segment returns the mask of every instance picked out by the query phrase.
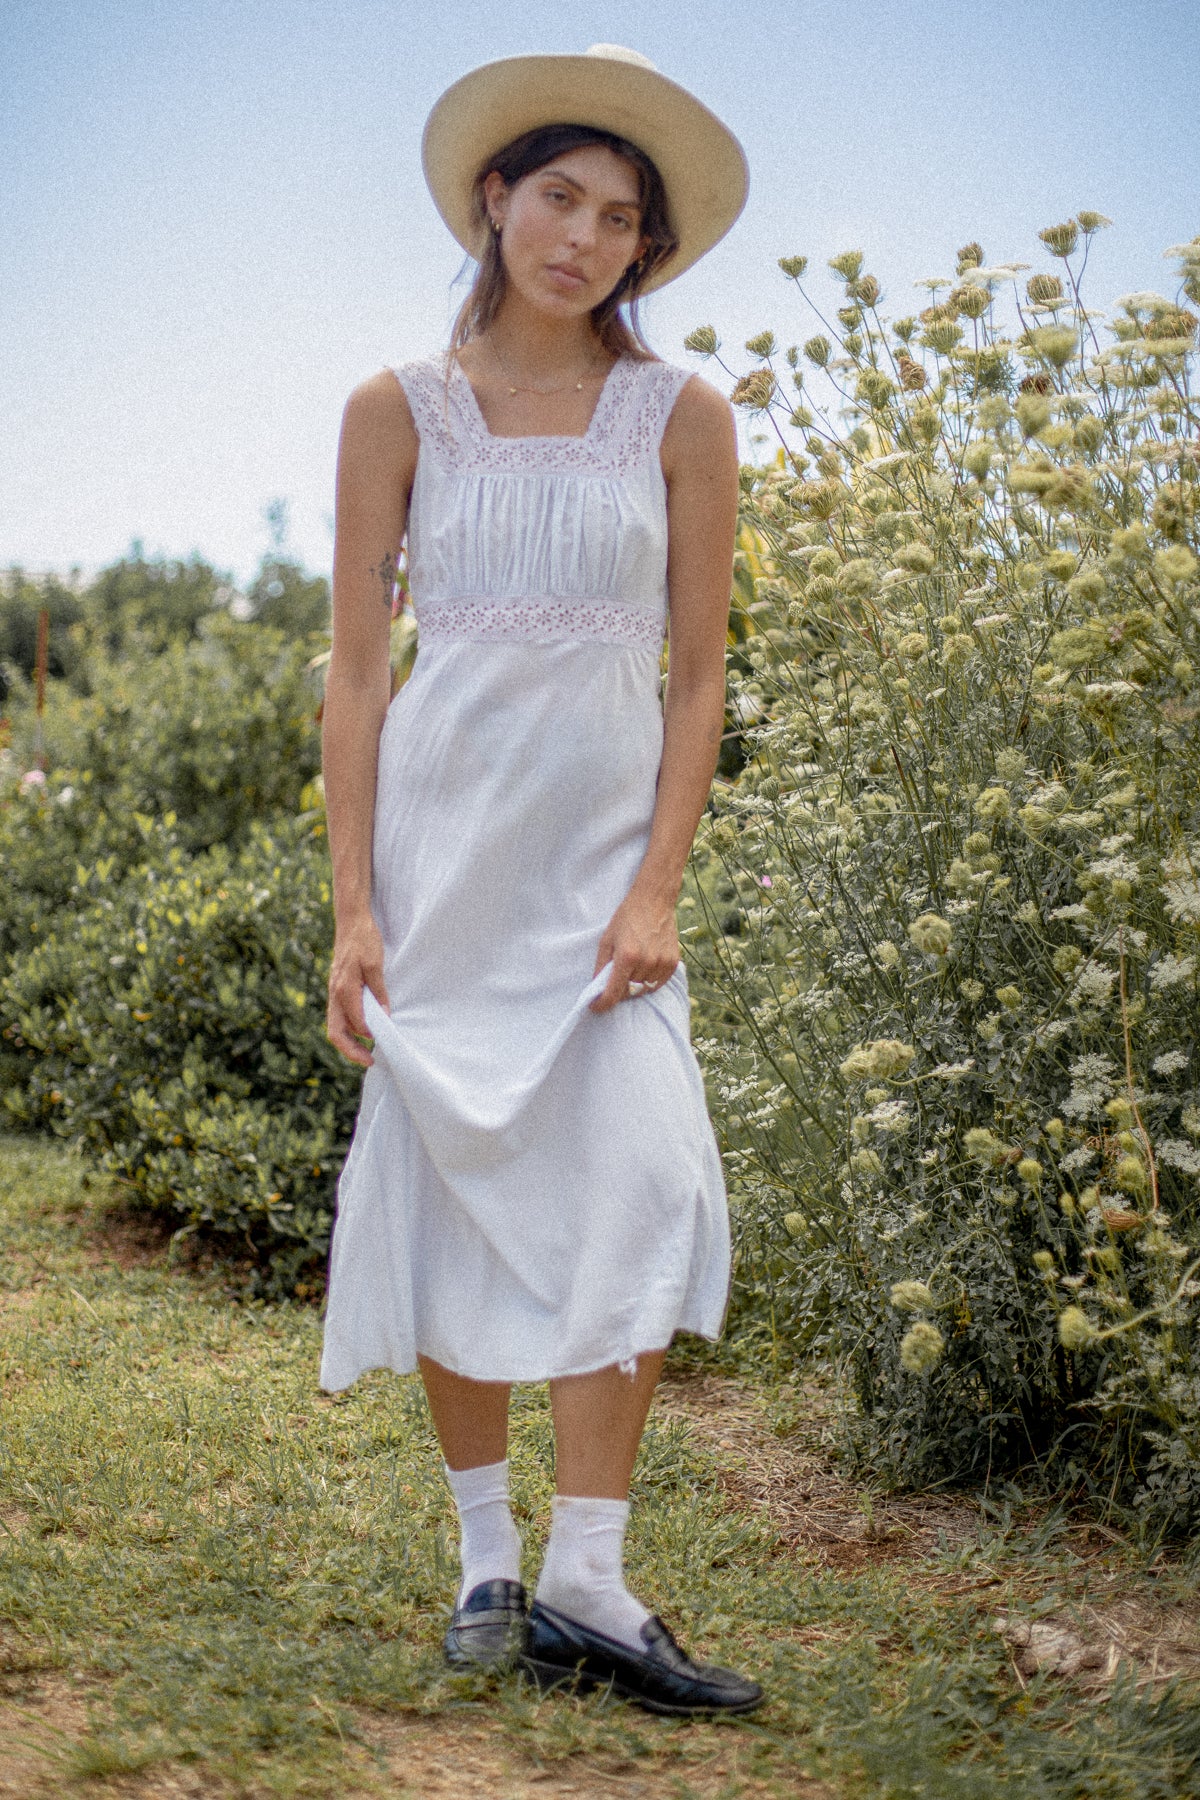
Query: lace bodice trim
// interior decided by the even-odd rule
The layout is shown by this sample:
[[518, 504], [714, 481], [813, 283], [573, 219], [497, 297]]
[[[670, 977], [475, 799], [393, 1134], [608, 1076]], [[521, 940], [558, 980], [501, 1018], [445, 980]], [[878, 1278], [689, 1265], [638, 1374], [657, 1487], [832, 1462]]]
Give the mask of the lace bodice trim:
[[670, 413], [691, 372], [673, 365], [623, 356], [614, 364], [605, 381], [585, 435], [499, 437], [489, 431], [468, 378], [458, 364], [433, 359], [408, 362], [393, 370], [404, 389], [423, 448], [442, 464], [464, 472], [502, 472], [516, 474], [573, 473], [619, 475], [657, 455]]
[[547, 642], [578, 639], [639, 646], [661, 652], [666, 623], [659, 609], [634, 606], [603, 598], [525, 598], [502, 601], [457, 599], [422, 602], [415, 608], [421, 642], [452, 640]]

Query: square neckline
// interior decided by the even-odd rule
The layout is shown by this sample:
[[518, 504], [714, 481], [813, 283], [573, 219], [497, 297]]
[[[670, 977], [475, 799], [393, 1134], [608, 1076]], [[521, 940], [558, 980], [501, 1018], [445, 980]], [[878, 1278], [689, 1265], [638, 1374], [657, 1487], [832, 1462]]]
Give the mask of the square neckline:
[[487, 424], [473, 386], [466, 372], [455, 357], [450, 364], [451, 376], [457, 376], [465, 389], [467, 404], [473, 415], [474, 422], [484, 437], [497, 444], [516, 443], [585, 443], [590, 441], [610, 398], [618, 370], [633, 360], [623, 350], [612, 365], [603, 382], [586, 429], [583, 433], [536, 434], [501, 434], [493, 432]]

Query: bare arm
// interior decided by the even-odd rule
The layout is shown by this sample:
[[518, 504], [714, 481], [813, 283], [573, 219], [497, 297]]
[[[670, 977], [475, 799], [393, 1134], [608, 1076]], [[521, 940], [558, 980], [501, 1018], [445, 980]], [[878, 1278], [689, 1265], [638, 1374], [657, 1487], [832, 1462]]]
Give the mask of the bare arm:
[[680, 393], [663, 439], [662, 462], [668, 486], [668, 574], [670, 642], [663, 753], [651, 831], [644, 859], [628, 894], [600, 939], [596, 972], [612, 959], [611, 979], [592, 1007], [601, 1013], [627, 997], [631, 979], [660, 986], [680, 961], [675, 909], [689, 851], [715, 772], [724, 720], [725, 652], [738, 495], [738, 462], [733, 418], [728, 402], [708, 384], [694, 377]]
[[379, 737], [390, 700], [389, 637], [392, 583], [405, 525], [419, 442], [406, 398], [395, 377], [385, 371], [356, 387], [344, 410], [338, 458], [333, 591], [333, 640], [323, 708], [322, 751], [333, 884], [335, 939], [327, 1013], [327, 1034], [333, 1045], [354, 1062], [369, 1066], [372, 1059], [354, 1037], [368, 1037], [362, 1006], [362, 989], [365, 984], [386, 1009], [382, 940], [371, 910], [371, 857]]

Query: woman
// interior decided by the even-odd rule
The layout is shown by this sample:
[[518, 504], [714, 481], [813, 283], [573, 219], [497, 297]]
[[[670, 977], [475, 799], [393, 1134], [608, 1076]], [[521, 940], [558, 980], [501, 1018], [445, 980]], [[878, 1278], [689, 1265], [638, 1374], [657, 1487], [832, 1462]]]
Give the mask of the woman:
[[[514, 58], [473, 71], [437, 102], [424, 134], [424, 171], [443, 218], [481, 265], [444, 362], [410, 363], [364, 382], [347, 403], [339, 454], [333, 644], [324, 711], [324, 760], [337, 926], [327, 1014], [330, 1041], [367, 1070], [353, 1142], [340, 1180], [321, 1381], [337, 1390], [371, 1367], [421, 1371], [461, 1524], [462, 1582], [445, 1646], [452, 1666], [499, 1666], [514, 1653], [540, 1682], [604, 1683], [654, 1709], [680, 1713], [750, 1710], [762, 1690], [727, 1670], [698, 1667], [623, 1584], [622, 1553], [631, 1470], [665, 1352], [676, 1328], [717, 1336], [729, 1286], [728, 1228], [720, 1166], [693, 1052], [674, 912], [687, 854], [711, 781], [723, 724], [725, 638], [738, 481], [732, 412], [715, 389], [653, 357], [619, 309], [686, 268], [727, 230], [745, 201], [745, 157], [725, 126], [633, 52], [599, 45], [584, 55]], [[557, 1446], [553, 1531], [532, 1608], [527, 1609], [506, 1478], [509, 1384], [549, 1380]], [[405, 530], [420, 649], [409, 681], [389, 704], [388, 627], [396, 560]], [[669, 608], [670, 668], [664, 707], [658, 672]]]

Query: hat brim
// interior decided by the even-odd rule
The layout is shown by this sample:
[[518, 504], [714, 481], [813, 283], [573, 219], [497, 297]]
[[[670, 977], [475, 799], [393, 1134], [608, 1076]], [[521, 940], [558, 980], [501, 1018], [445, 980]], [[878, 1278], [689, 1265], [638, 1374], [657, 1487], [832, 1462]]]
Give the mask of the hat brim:
[[426, 124], [422, 142], [422, 165], [436, 207], [459, 244], [476, 259], [483, 250], [473, 204], [474, 183], [490, 158], [523, 133], [550, 124], [579, 124], [611, 132], [636, 145], [654, 162], [664, 182], [671, 225], [678, 239], [678, 250], [644, 285], [647, 292], [675, 279], [724, 236], [743, 209], [748, 191], [748, 166], [741, 145], [731, 131], [693, 95], [649, 66], [594, 54], [550, 54], [508, 58], [482, 66], [459, 79], [437, 101]]

